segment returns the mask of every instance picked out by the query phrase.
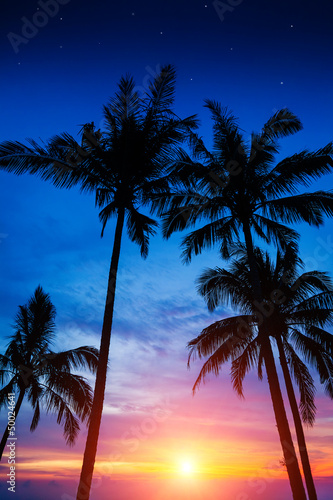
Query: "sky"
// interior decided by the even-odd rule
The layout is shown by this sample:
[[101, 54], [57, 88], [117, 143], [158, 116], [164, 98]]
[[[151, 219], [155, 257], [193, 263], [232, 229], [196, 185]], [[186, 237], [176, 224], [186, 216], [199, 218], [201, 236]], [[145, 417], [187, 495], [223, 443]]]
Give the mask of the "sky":
[[[200, 120], [199, 132], [209, 146], [211, 142], [211, 121], [202, 101], [206, 98], [216, 99], [235, 113], [246, 136], [259, 129], [276, 110], [286, 106], [299, 116], [305, 129], [281, 142], [281, 157], [304, 149], [315, 150], [332, 141], [332, 2], [227, 0], [219, 2], [193, 0], [104, 2], [79, 0], [3, 0], [1, 7], [0, 40], [2, 78], [0, 140], [46, 139], [65, 130], [75, 136], [83, 123], [92, 121], [103, 129], [102, 107], [114, 93], [121, 75], [133, 74], [140, 93], [145, 91], [148, 81], [164, 64], [173, 63], [177, 70], [175, 111], [182, 117], [197, 113]], [[91, 499], [183, 500], [188, 499], [241, 500], [292, 499], [285, 472], [279, 462], [282, 457], [266, 380], [259, 382], [254, 372], [245, 381], [245, 400], [240, 400], [232, 389], [227, 365], [216, 380], [213, 376], [193, 397], [191, 389], [201, 366], [197, 361], [188, 371], [186, 343], [212, 322], [234, 312], [223, 307], [210, 314], [195, 289], [195, 280], [204, 267], [222, 265], [216, 250], [206, 251], [186, 267], [180, 262], [180, 243], [183, 235], [175, 234], [166, 243], [158, 233], [151, 241], [148, 260], [142, 261], [138, 248], [124, 236], [119, 270], [106, 397]], [[4, 351], [18, 305], [25, 304], [39, 283], [50, 296], [57, 309], [57, 350], [91, 344], [98, 347], [115, 223], [110, 222], [103, 238], [93, 196], [83, 195], [75, 189], [63, 191], [30, 176], [16, 177], [0, 171], [0, 258], [1, 286], [0, 315], [0, 352]], [[34, 433], [28, 432], [33, 412], [25, 401], [17, 421], [17, 500], [44, 500], [67, 500], [74, 499], [86, 436], [84, 426], [75, 447], [67, 448], [54, 416], [43, 413], [41, 423]], [[329, 500], [333, 482], [333, 453], [332, 402], [324, 395], [318, 382], [316, 425], [305, 430], [319, 498]], [[328, 219], [320, 230], [299, 225], [301, 255], [307, 268], [329, 271], [333, 276], [333, 221]], [[0, 498], [11, 498], [5, 482], [9, 464], [1, 464]], [[333, 178], [330, 174], [308, 188], [333, 189]], [[0, 426], [5, 427], [7, 413], [0, 411]], [[184, 470], [183, 463], [192, 464], [192, 472]]]

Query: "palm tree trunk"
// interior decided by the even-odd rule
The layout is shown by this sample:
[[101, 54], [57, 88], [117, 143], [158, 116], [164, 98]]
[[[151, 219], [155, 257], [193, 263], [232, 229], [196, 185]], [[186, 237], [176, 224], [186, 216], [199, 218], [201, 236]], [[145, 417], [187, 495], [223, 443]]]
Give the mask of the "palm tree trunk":
[[[0, 444], [0, 461], [1, 461], [6, 444], [7, 440], [9, 436], [10, 429], [7, 425]], [[16, 403], [14, 411], [15, 413], [15, 423], [19, 412], [25, 393], [25, 389], [21, 389], [19, 395], [18, 399]]]
[[298, 444], [302, 464], [309, 500], [317, 500], [317, 496], [312, 474], [303, 428], [292, 382], [282, 342], [281, 337], [277, 337], [277, 344], [279, 352], [280, 361], [284, 376], [287, 392], [294, 421]]
[[267, 376], [275, 417], [288, 474], [294, 500], [306, 500], [306, 496], [297, 458], [292, 439], [283, 400], [277, 373], [273, 353], [269, 339], [265, 338], [264, 343], [264, 359]]
[[101, 338], [99, 362], [96, 377], [93, 402], [92, 407], [81, 473], [77, 494], [77, 500], [88, 500], [89, 498], [97, 449], [103, 406], [106, 382], [107, 369], [113, 316], [117, 273], [121, 244], [122, 233], [124, 222], [124, 208], [119, 208], [118, 213], [111, 263], [109, 273], [108, 286], [103, 323]]
[[[274, 357], [269, 338], [264, 329], [265, 318], [263, 318], [264, 322], [259, 328], [259, 332], [264, 350], [264, 359], [268, 382], [278, 431], [286, 465], [290, 484], [294, 500], [306, 500], [306, 496], [298, 462], [294, 447], [280, 387], [278, 376], [276, 369]], [[249, 221], [243, 221], [243, 230], [250, 270], [250, 275], [252, 280], [253, 296], [256, 301], [262, 302], [262, 292], [260, 278], [255, 255]]]

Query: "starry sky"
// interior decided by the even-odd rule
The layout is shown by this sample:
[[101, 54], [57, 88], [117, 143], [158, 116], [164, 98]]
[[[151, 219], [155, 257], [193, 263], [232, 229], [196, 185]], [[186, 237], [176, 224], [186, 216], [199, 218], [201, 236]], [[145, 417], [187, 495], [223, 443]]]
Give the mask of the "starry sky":
[[[282, 141], [281, 156], [305, 149], [315, 150], [332, 140], [332, 5], [330, 1], [272, 1], [228, 0], [224, 2], [193, 0], [104, 2], [79, 0], [45, 1], [3, 0], [0, 24], [1, 82], [0, 140], [46, 139], [64, 130], [76, 136], [82, 123], [93, 121], [103, 129], [102, 106], [113, 95], [120, 77], [128, 72], [134, 76], [139, 92], [145, 92], [148, 80], [167, 62], [177, 67], [175, 112], [182, 117], [197, 113], [200, 120], [199, 134], [211, 145], [211, 121], [202, 101], [206, 98], [216, 99], [238, 116], [245, 136], [259, 129], [275, 110], [287, 106], [302, 119], [304, 130]], [[166, 243], [159, 234], [151, 242], [149, 259], [142, 261], [138, 248], [124, 237], [120, 262], [108, 384], [92, 500], [109, 498], [110, 491], [116, 499], [161, 500], [172, 497], [176, 500], [211, 498], [221, 500], [291, 499], [285, 473], [279, 464], [281, 454], [266, 382], [258, 382], [255, 373], [249, 375], [245, 385], [245, 401], [240, 401], [232, 391], [227, 366], [218, 379], [212, 379], [192, 398], [191, 389], [201, 364], [186, 369], [186, 343], [210, 323], [233, 311], [221, 308], [211, 314], [196, 294], [194, 281], [204, 267], [221, 265], [217, 250], [207, 251], [188, 266], [181, 265], [179, 244], [183, 235], [176, 234]], [[57, 309], [57, 349], [70, 348], [85, 344], [98, 346], [115, 224], [111, 221], [102, 240], [93, 197], [80, 194], [77, 190], [61, 191], [31, 176], [15, 177], [0, 171], [0, 262], [1, 284], [0, 319], [0, 348], [3, 352], [18, 305], [25, 303], [39, 283], [50, 295]], [[41, 423], [35, 433], [28, 432], [32, 413], [27, 403], [23, 405], [18, 421], [20, 477], [16, 500], [44, 500], [46, 488], [49, 500], [68, 500], [74, 496], [85, 440], [84, 428], [74, 449], [66, 448], [54, 417], [43, 414]], [[320, 500], [328, 500], [332, 481], [332, 404], [318, 388], [316, 426], [306, 431]], [[319, 231], [300, 225], [302, 255], [307, 268], [325, 270], [333, 274], [333, 221], [329, 220]], [[326, 176], [309, 188], [333, 189], [333, 176]], [[179, 472], [181, 462], [191, 461], [195, 474], [187, 475]], [[8, 498], [4, 481], [0, 481], [1, 498]], [[7, 414], [1, 411], [0, 422], [4, 428]], [[8, 473], [4, 465], [0, 474]]]

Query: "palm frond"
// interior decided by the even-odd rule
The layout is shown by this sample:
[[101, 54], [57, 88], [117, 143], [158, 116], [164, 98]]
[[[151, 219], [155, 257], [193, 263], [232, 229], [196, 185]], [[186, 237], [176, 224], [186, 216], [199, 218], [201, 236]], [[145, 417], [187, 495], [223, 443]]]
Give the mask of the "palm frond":
[[214, 100], [206, 99], [204, 106], [210, 110], [214, 122], [213, 129], [214, 151], [214, 155], [218, 160], [220, 164], [226, 166], [228, 162], [233, 161], [239, 164], [243, 164], [246, 158], [247, 153], [245, 144], [238, 124], [238, 120], [227, 107], [222, 107], [220, 103]]
[[37, 427], [40, 420], [40, 409], [39, 402], [37, 399], [32, 420], [30, 427], [30, 431], [34, 431]]
[[[249, 284], [249, 280], [244, 276], [239, 275], [239, 278], [234, 272], [219, 268], [214, 269], [208, 269], [204, 270], [197, 280], [198, 285], [197, 288], [199, 294], [203, 296], [207, 304], [209, 310], [212, 311], [219, 305], [225, 305], [230, 304], [234, 307], [238, 307], [244, 312], [253, 312], [253, 296], [251, 292], [251, 288]], [[241, 272], [241, 266], [238, 266], [238, 271]]]
[[296, 329], [292, 330], [291, 338], [295, 346], [309, 363], [314, 366], [320, 377], [320, 381], [324, 386], [324, 390], [329, 397], [333, 398], [333, 364], [331, 356], [326, 352], [324, 350], [318, 342], [306, 336]]
[[224, 342], [218, 347], [204, 364], [197, 378], [192, 390], [194, 394], [199, 387], [201, 383], [204, 383], [208, 374], [212, 373], [216, 376], [218, 376], [220, 372], [220, 367], [228, 361], [236, 359], [244, 350], [248, 344], [252, 337], [247, 338], [237, 337], [232, 337]]
[[181, 245], [184, 249], [181, 257], [184, 263], [188, 263], [192, 260], [192, 255], [199, 255], [204, 249], [213, 247], [215, 244], [220, 243], [220, 250], [224, 256], [228, 251], [229, 245], [231, 245], [237, 235], [237, 227], [235, 221], [232, 217], [224, 217], [216, 221], [209, 223], [187, 235], [183, 240]]
[[264, 215], [269, 214], [273, 220], [280, 220], [289, 224], [294, 223], [305, 222], [311, 225], [318, 227], [323, 223], [323, 216], [326, 215], [331, 217], [333, 214], [333, 192], [318, 191], [313, 193], [307, 193], [281, 198], [271, 200], [263, 202], [261, 205]]
[[49, 370], [45, 376], [45, 387], [54, 391], [63, 398], [66, 404], [70, 405], [76, 415], [83, 421], [89, 419], [92, 402], [92, 390], [86, 379], [81, 376], [66, 372], [60, 372], [57, 370]]
[[260, 346], [256, 337], [255, 339], [248, 344], [245, 348], [241, 355], [232, 361], [231, 368], [231, 378], [233, 387], [239, 397], [244, 398], [243, 387], [243, 381], [247, 373], [258, 364], [260, 351]]
[[62, 371], [67, 373], [70, 372], [74, 369], [89, 369], [90, 372], [95, 373], [98, 366], [99, 350], [94, 347], [88, 346], [83, 346], [78, 348], [57, 352], [57, 353], [50, 351], [43, 356], [43, 373], [53, 370]]
[[200, 359], [212, 354], [223, 344], [228, 344], [231, 349], [234, 344], [237, 345], [241, 339], [242, 341], [247, 338], [247, 341], [251, 340], [253, 336], [253, 318], [244, 314], [230, 318], [225, 318], [214, 323], [202, 330], [201, 334], [187, 344], [189, 350], [188, 363], [188, 367], [190, 364], [190, 360], [195, 359], [196, 355]]
[[78, 419], [74, 415], [70, 408], [65, 399], [58, 394], [49, 387], [45, 388], [45, 395], [46, 409], [47, 413], [51, 412], [56, 414], [57, 418], [57, 422], [59, 425], [63, 425], [64, 431], [64, 436], [67, 444], [71, 446], [75, 443], [80, 429]]
[[258, 214], [254, 214], [252, 219], [253, 221], [254, 228], [258, 235], [268, 243], [274, 242], [278, 247], [280, 249], [286, 249], [288, 245], [292, 245], [296, 246], [299, 238], [299, 234], [295, 230], [277, 222], [273, 220]]
[[100, 211], [99, 215], [99, 219], [102, 223], [102, 226], [101, 237], [103, 237], [106, 225], [109, 219], [117, 213], [118, 209], [118, 208], [114, 202], [113, 202], [111, 203], [110, 203]]
[[38, 379], [34, 377], [31, 381], [28, 388], [27, 389], [27, 393], [28, 401], [30, 401], [34, 409], [39, 400], [43, 397], [44, 391], [43, 387]]
[[195, 224], [195, 223], [201, 215], [205, 204], [210, 202], [208, 200], [202, 203], [201, 203], [199, 198], [198, 203], [179, 206], [163, 214], [162, 219], [162, 233], [167, 240], [171, 235], [174, 231], [180, 231], [190, 226]]
[[146, 100], [148, 111], [147, 116], [150, 116], [151, 111], [153, 116], [158, 115], [162, 115], [165, 113], [170, 113], [170, 109], [174, 102], [176, 77], [176, 71], [173, 65], [165, 65], [150, 83]]
[[284, 109], [277, 110], [269, 119], [265, 124], [260, 135], [260, 143], [266, 144], [273, 140], [291, 135], [303, 129], [303, 127], [299, 118], [287, 108], [282, 108]]
[[51, 142], [48, 144], [38, 144], [31, 139], [28, 139], [29, 146], [17, 141], [5, 141], [0, 144], [0, 169], [17, 175], [21, 175], [26, 173], [37, 176], [43, 180], [49, 181], [57, 187], [63, 188], [71, 187], [79, 182], [80, 178], [77, 174], [77, 159], [73, 162], [71, 154], [68, 150], [55, 147]]
[[315, 325], [310, 325], [306, 327], [306, 334], [316, 342], [329, 354], [333, 356], [333, 335], [329, 332]]
[[302, 361], [288, 342], [284, 342], [284, 348], [289, 359], [289, 369], [298, 386], [300, 393], [300, 411], [303, 422], [310, 426], [314, 426], [316, 411], [316, 406], [314, 400], [316, 391], [313, 378], [310, 373], [306, 365]]
[[276, 154], [278, 153], [278, 146], [273, 140], [269, 140], [260, 134], [252, 133], [251, 136], [251, 145], [250, 154], [246, 171], [246, 177], [249, 182], [253, 180], [256, 182], [263, 183], [265, 182], [265, 178], [269, 173]]
[[14, 367], [13, 363], [9, 356], [1, 354], [0, 355], [0, 367], [3, 369], [13, 369]]
[[141, 256], [146, 258], [148, 254], [149, 242], [149, 238], [156, 233], [155, 229], [158, 225], [156, 221], [141, 213], [134, 209], [134, 207], [127, 211], [127, 230], [130, 240], [136, 243], [140, 246]]
[[111, 115], [117, 123], [117, 127], [121, 128], [123, 122], [131, 118], [136, 119], [139, 113], [140, 100], [135, 88], [135, 80], [129, 75], [121, 76], [118, 86], [118, 91], [116, 92], [114, 97], [110, 98], [108, 104], [104, 108], [104, 115], [107, 121]]
[[300, 185], [311, 186], [312, 182], [323, 175], [331, 172], [333, 167], [333, 143], [330, 143], [316, 151], [312, 152], [305, 150], [284, 159], [276, 165], [267, 177], [269, 181], [266, 186], [267, 193], [271, 195], [280, 195], [286, 193], [291, 193], [295, 192], [295, 188]]
[[[333, 291], [324, 291], [317, 294], [304, 298], [304, 300], [298, 303], [291, 312], [296, 313], [294, 314], [300, 313], [301, 314], [306, 311], [313, 312], [314, 318], [317, 311], [321, 316], [325, 311], [327, 314], [327, 322], [332, 319], [333, 303]], [[297, 281], [294, 286], [297, 287], [296, 293], [300, 291], [301, 287], [302, 295], [304, 296], [306, 292], [311, 293], [314, 287], [313, 282], [307, 281], [308, 282], [301, 281], [302, 275]]]

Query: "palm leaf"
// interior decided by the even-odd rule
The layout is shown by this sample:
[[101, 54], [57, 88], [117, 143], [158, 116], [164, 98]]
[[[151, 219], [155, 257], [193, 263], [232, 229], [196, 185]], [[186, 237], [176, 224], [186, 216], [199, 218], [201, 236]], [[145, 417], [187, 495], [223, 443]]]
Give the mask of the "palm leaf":
[[288, 342], [284, 342], [284, 348], [289, 359], [289, 369], [297, 384], [300, 392], [300, 411], [303, 422], [310, 426], [314, 426], [316, 411], [316, 406], [314, 400], [316, 391], [313, 378], [305, 364], [301, 360], [294, 350]]
[[[131, 118], [137, 118], [139, 111], [140, 100], [138, 95], [135, 91], [135, 80], [129, 75], [121, 77], [118, 86], [118, 92], [116, 92], [114, 97], [109, 100], [108, 104], [103, 110], [107, 109], [110, 114], [114, 117], [118, 127], [120, 127], [123, 122]], [[106, 113], [104, 113], [106, 118], [107, 118]]]
[[333, 214], [333, 193], [329, 192], [318, 191], [314, 193], [307, 193], [266, 201], [261, 204], [264, 215], [268, 214], [274, 220], [280, 220], [287, 223], [304, 222], [319, 227], [323, 222], [323, 214], [327, 215], [331, 217]]
[[333, 165], [332, 157], [333, 151], [333, 143], [329, 143], [325, 147], [313, 152], [305, 150], [284, 159], [275, 166], [268, 176], [269, 182], [266, 187], [267, 192], [273, 195], [280, 194], [295, 192], [295, 187], [299, 184], [310, 186], [313, 181], [319, 178], [323, 175], [331, 172]]
[[39, 402], [37, 399], [36, 403], [32, 420], [30, 427], [30, 431], [34, 431], [37, 427], [40, 420], [40, 409]]
[[147, 117], [148, 115], [150, 118], [150, 112], [153, 116], [162, 115], [165, 113], [170, 113], [170, 107], [173, 105], [174, 101], [176, 74], [175, 68], [171, 65], [166, 65], [162, 67], [160, 72], [155, 76], [154, 80], [150, 83], [148, 93], [146, 100], [148, 111]]
[[288, 136], [302, 130], [303, 127], [299, 118], [287, 108], [282, 108], [284, 109], [277, 110], [269, 119], [265, 124], [260, 135], [260, 143], [266, 143], [279, 138]]
[[89, 369], [92, 373], [96, 373], [98, 365], [99, 352], [96, 348], [88, 346], [84, 346], [69, 350], [55, 353], [51, 351], [46, 354], [44, 358], [44, 365], [43, 372], [46, 373], [50, 370], [56, 370], [60, 372], [64, 371], [67, 373], [74, 369]]
[[67, 444], [71, 446], [75, 443], [80, 429], [79, 425], [78, 420], [74, 415], [70, 408], [65, 399], [58, 394], [49, 387], [45, 388], [45, 395], [46, 409], [47, 413], [51, 412], [56, 414], [57, 418], [57, 422], [59, 425], [63, 425], [64, 431], [64, 436]]
[[295, 230], [268, 218], [258, 214], [253, 214], [253, 222], [254, 228], [258, 235], [268, 243], [274, 242], [280, 249], [285, 249], [291, 244], [295, 246], [297, 241], [299, 238], [299, 234]]
[[248, 344], [245, 348], [241, 355], [232, 361], [231, 368], [231, 378], [233, 387], [239, 397], [244, 398], [243, 387], [243, 381], [247, 373], [258, 364], [260, 351], [260, 346], [256, 337], [255, 339]]
[[226, 340], [223, 344], [218, 347], [204, 364], [199, 374], [193, 387], [193, 394], [199, 388], [200, 384], [205, 382], [206, 378], [209, 373], [212, 373], [218, 376], [220, 372], [220, 367], [228, 361], [237, 358], [244, 350], [248, 344], [251, 338], [232, 337], [232, 338]]
[[232, 217], [225, 217], [207, 224], [201, 228], [194, 231], [189, 234], [183, 239], [181, 244], [184, 249], [181, 256], [184, 263], [190, 263], [192, 256], [192, 254], [197, 255], [201, 253], [204, 249], [213, 247], [216, 243], [220, 242], [220, 249], [223, 254], [227, 253], [229, 247], [237, 234], [237, 229], [235, 221]]
[[149, 241], [149, 237], [156, 233], [155, 229], [158, 225], [156, 221], [141, 213], [134, 209], [134, 206], [132, 209], [127, 211], [127, 230], [130, 240], [136, 243], [140, 246], [141, 254], [142, 257], [146, 258], [148, 254]]

